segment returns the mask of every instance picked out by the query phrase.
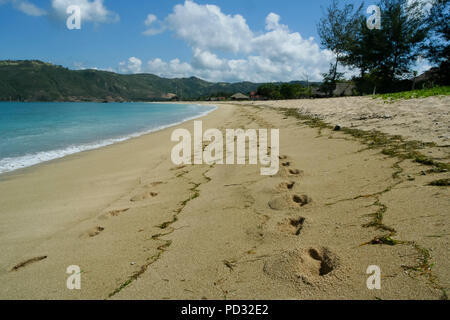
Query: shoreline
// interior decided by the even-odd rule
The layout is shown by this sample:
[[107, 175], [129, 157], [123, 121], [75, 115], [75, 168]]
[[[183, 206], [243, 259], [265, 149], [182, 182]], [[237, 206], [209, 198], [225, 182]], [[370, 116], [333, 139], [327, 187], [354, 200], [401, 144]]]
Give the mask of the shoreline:
[[[27, 154], [16, 157], [8, 157], [0, 159], [0, 163], [3, 161], [27, 161], [24, 159], [30, 159], [31, 164], [26, 164], [15, 169], [5, 169], [5, 171], [0, 171], [0, 178], [1, 180], [3, 175], [18, 171], [63, 158], [76, 154], [99, 149], [112, 145], [133, 139], [179, 125], [206, 116], [218, 108], [216, 104], [211, 104], [212, 110], [206, 111], [199, 115], [186, 118], [178, 122], [167, 125], [160, 126], [156, 128], [147, 130], [140, 132], [135, 132], [121, 137], [104, 139], [100, 141], [86, 144], [81, 144], [73, 146], [68, 146], [63, 149], [58, 149], [47, 151], [43, 151], [33, 154]], [[194, 105], [193, 103], [185, 103], [182, 105]], [[43, 156], [48, 158], [44, 160], [41, 160]], [[199, 106], [202, 106], [202, 104], [194, 104]], [[56, 154], [50, 157], [49, 154]], [[35, 160], [37, 156], [39, 160]]]
[[[148, 164], [164, 162], [168, 166], [172, 166], [170, 158], [170, 134], [176, 128], [188, 128], [192, 126], [194, 119], [154, 132], [97, 149], [81, 152], [0, 175], [0, 220], [1, 250], [0, 278], [5, 275], [14, 276], [10, 271], [13, 266], [17, 264], [16, 260], [26, 260], [30, 253], [46, 243], [50, 239], [62, 237], [59, 241], [51, 240], [51, 245], [56, 245], [66, 237], [65, 232], [75, 226], [75, 228], [87, 220], [97, 220], [95, 212], [101, 211], [120, 196], [139, 186], [143, 182], [141, 177], [148, 169]], [[223, 106], [215, 109], [200, 118], [204, 121], [214, 121], [219, 124], [220, 115], [226, 113]], [[89, 231], [74, 235], [71, 239], [90, 240]], [[0, 297], [5, 298], [9, 297], [5, 290], [10, 290], [14, 287], [4, 286], [0, 293]], [[27, 297], [28, 288], [18, 296], [22, 298]], [[19, 245], [16, 241], [17, 237], [22, 238]], [[22, 215], [19, 220], [15, 219], [16, 215]], [[23, 285], [27, 286], [26, 280]]]
[[[174, 166], [170, 159], [170, 128], [102, 148], [76, 154], [26, 169], [12, 179], [0, 180], [0, 279], [0, 298], [9, 299], [326, 299], [440, 299], [450, 284], [448, 238], [448, 188], [428, 186], [432, 180], [449, 176], [448, 172], [421, 174], [427, 167], [409, 160], [399, 161], [365, 145], [342, 132], [311, 127], [303, 120], [285, 115], [281, 109], [234, 104], [217, 104], [217, 109], [202, 118], [205, 128], [280, 128], [280, 170], [275, 176], [261, 176], [257, 165], [208, 165]], [[382, 271], [382, 289], [376, 292], [366, 289], [366, 271], [368, 265], [379, 265]], [[67, 275], [64, 270], [70, 265], [79, 265], [82, 271], [82, 290], [68, 290], [65, 286]], [[369, 243], [388, 235], [398, 243], [394, 245]], [[419, 272], [426, 263], [434, 265], [430, 272]], [[194, 122], [190, 120], [178, 126], [191, 129]]]

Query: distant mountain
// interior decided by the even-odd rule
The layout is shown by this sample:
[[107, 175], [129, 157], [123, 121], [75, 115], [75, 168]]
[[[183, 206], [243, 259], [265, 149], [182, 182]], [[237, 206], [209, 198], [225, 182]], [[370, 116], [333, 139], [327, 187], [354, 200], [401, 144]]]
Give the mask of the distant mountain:
[[195, 77], [176, 79], [168, 79], [149, 74], [140, 74], [126, 75], [103, 71], [93, 70], [72, 70], [59, 66], [35, 60], [16, 61], [3, 59], [0, 63], [0, 101], [155, 101], [170, 100], [175, 95], [184, 100], [191, 99], [197, 99], [219, 94], [233, 94], [239, 92], [247, 94], [256, 90], [259, 84], [249, 82], [231, 83], [214, 83], [205, 81]]

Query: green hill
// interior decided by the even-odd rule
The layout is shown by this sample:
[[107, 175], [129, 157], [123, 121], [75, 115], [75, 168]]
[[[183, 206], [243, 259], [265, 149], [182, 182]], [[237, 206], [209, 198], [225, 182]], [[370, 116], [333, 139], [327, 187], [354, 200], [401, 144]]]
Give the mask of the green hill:
[[256, 90], [259, 84], [247, 82], [233, 83], [212, 83], [194, 77], [177, 79], [168, 79], [149, 74], [140, 74], [126, 75], [103, 71], [91, 70], [70, 70], [66, 68], [35, 60], [18, 61], [4, 60], [0, 62], [0, 101], [158, 101], [170, 99], [169, 93], [178, 94], [178, 97], [184, 100], [210, 96], [219, 93], [227, 93], [232, 94], [237, 92], [246, 93]]

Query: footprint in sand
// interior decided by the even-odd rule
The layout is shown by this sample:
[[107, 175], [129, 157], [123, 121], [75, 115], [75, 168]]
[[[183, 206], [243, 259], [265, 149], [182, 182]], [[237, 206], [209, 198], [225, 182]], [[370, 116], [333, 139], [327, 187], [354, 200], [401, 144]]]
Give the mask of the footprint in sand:
[[283, 196], [279, 196], [272, 199], [268, 202], [268, 206], [273, 210], [285, 210], [291, 208], [302, 207], [310, 203], [311, 203], [312, 199], [309, 196], [305, 195], [296, 195], [296, 194], [291, 196], [287, 199]]
[[146, 200], [146, 199], [155, 197], [159, 194], [155, 192], [146, 192], [135, 196], [130, 199], [131, 202], [136, 202]]
[[280, 210], [284, 210], [289, 208], [289, 206], [285, 198], [280, 196], [270, 200], [268, 203], [269, 208], [270, 208], [273, 210], [279, 211]]
[[283, 189], [287, 189], [289, 190], [293, 189], [293, 188], [295, 184], [295, 182], [291, 181], [289, 182], [284, 182], [279, 184], [279, 188]]
[[302, 175], [303, 173], [303, 171], [296, 169], [289, 169], [289, 174], [296, 176]]
[[291, 164], [291, 162], [284, 162], [283, 161], [282, 166], [287, 167], [289, 167]]
[[273, 278], [288, 281], [292, 281], [296, 283], [304, 283], [310, 285], [314, 285], [314, 283], [320, 281], [322, 277], [327, 275], [336, 269], [339, 265], [339, 258], [327, 248], [321, 247], [316, 248], [300, 249], [284, 252], [267, 259], [264, 265], [263, 270], [266, 274]]
[[130, 210], [130, 208], [126, 208], [124, 209], [112, 210], [107, 212], [107, 213], [100, 216], [100, 219], [106, 219], [110, 217], [116, 217]]
[[286, 155], [282, 155], [278, 157], [280, 158], [278, 159], [282, 160], [286, 160], [288, 157]]
[[316, 249], [311, 247], [308, 251], [309, 256], [320, 263], [319, 274], [319, 276], [324, 276], [329, 273], [333, 271], [337, 265], [337, 257], [332, 254], [327, 248], [322, 248]]
[[286, 219], [278, 224], [281, 230], [281, 231], [286, 232], [290, 234], [298, 236], [301, 232], [303, 228], [306, 218], [302, 217], [297, 217], [299, 218], [292, 218]]
[[94, 237], [98, 235], [103, 231], [106, 229], [100, 226], [97, 226], [87, 231], [87, 235], [92, 238], [93, 237]]
[[306, 219], [307, 218], [301, 217], [297, 218], [293, 218], [289, 219], [289, 224], [293, 227], [295, 231], [292, 233], [297, 236], [300, 235], [301, 232], [303, 228], [304, 223]]
[[305, 195], [294, 195], [293, 194], [292, 199], [293, 202], [301, 207], [302, 207], [310, 203], [312, 200], [309, 196]]

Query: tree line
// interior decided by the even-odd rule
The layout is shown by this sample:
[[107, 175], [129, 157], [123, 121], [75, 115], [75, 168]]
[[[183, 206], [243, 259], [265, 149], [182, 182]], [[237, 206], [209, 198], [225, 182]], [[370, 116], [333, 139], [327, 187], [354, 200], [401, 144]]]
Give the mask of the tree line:
[[322, 47], [333, 52], [334, 56], [334, 62], [330, 64], [329, 71], [323, 75], [324, 79], [321, 90], [329, 95], [334, 91], [337, 82], [343, 79], [343, 73], [337, 71], [339, 66], [355, 71], [356, 75], [352, 79], [357, 87], [357, 91], [361, 94], [376, 92], [388, 92], [412, 89], [410, 79], [417, 75], [411, 69], [418, 59], [428, 59], [435, 67], [433, 81], [433, 85], [448, 85], [450, 72], [449, 67], [450, 20], [449, 11], [449, 0], [433, 0], [429, 2], [432, 6], [421, 0], [380, 0], [377, 4], [381, 11], [381, 23], [380, 28], [369, 29], [367, 25], [367, 17], [364, 12], [364, 3], [359, 6], [351, 4], [340, 5], [339, 0], [333, 0], [330, 6], [325, 10], [324, 15], [317, 26]]
[[270, 83], [265, 83], [267, 84], [260, 85], [257, 90], [257, 95], [273, 100], [292, 99], [307, 98], [311, 97], [312, 93], [311, 87], [305, 87], [298, 83], [284, 83], [280, 84]]

